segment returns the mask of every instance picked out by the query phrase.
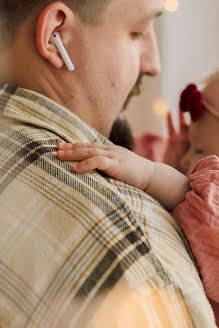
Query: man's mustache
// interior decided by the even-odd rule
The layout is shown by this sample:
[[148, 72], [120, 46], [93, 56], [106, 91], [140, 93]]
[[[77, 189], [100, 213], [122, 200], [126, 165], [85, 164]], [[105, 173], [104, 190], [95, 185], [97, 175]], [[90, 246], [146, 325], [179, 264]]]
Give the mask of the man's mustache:
[[129, 97], [136, 96], [140, 94], [141, 90], [142, 83], [143, 77], [143, 75], [140, 75], [135, 85], [131, 91], [129, 95]]

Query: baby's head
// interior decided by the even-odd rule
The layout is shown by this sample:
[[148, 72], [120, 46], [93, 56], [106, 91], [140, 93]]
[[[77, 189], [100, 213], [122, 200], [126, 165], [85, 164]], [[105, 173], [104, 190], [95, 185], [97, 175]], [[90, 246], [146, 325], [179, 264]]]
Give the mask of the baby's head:
[[180, 163], [182, 170], [185, 174], [189, 174], [197, 161], [201, 159], [210, 155], [215, 155], [219, 156], [219, 71], [218, 71], [206, 79], [201, 94], [196, 90], [193, 89], [196, 87], [190, 85], [190, 90], [185, 91], [184, 94], [187, 92], [183, 101], [183, 93], [181, 99], [181, 107], [184, 107], [185, 103], [185, 97], [187, 102], [188, 98], [188, 93], [195, 92], [196, 94], [190, 102], [190, 108], [185, 111], [189, 110], [192, 119], [189, 128], [189, 134], [190, 146], [187, 152], [182, 158]]

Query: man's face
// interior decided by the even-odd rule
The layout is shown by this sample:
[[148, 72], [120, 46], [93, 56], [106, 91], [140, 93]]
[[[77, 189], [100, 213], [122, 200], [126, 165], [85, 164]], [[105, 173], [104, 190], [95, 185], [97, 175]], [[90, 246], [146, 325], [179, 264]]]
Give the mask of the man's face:
[[[101, 24], [95, 26], [86, 24], [82, 24], [78, 32], [80, 36], [79, 39], [78, 49], [71, 49], [73, 58], [77, 51], [77, 70], [80, 86], [85, 92], [87, 100], [94, 112], [93, 115], [95, 119], [91, 124], [104, 135], [108, 136], [113, 123], [128, 102], [128, 99], [136, 83], [143, 74], [149, 74], [153, 76], [159, 73], [160, 66], [153, 26], [154, 19], [162, 12], [163, 0], [112, 0], [104, 13]], [[138, 90], [134, 90], [134, 94], [139, 93]]]

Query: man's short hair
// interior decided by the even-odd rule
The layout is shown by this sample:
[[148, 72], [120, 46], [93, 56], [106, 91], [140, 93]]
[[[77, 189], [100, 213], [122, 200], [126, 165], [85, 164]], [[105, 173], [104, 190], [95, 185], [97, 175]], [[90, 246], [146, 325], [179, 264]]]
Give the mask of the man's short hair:
[[80, 18], [84, 22], [91, 24], [96, 24], [100, 21], [101, 15], [104, 10], [106, 6], [111, 0], [56, 0], [58, 1], [52, 0], [0, 0], [0, 42], [7, 46], [16, 38], [16, 33], [21, 25], [29, 18], [31, 14], [38, 13], [40, 14], [40, 11], [48, 5], [54, 2], [62, 2], [74, 11]]

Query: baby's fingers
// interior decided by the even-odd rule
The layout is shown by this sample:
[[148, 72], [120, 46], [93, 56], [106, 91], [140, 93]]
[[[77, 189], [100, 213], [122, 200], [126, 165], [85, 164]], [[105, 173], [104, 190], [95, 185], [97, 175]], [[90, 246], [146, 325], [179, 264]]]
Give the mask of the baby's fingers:
[[68, 160], [73, 161], [71, 160], [81, 161], [97, 156], [107, 156], [107, 152], [102, 149], [94, 148], [77, 148], [73, 150], [58, 150], [57, 155], [58, 158], [62, 160]]
[[106, 149], [110, 147], [102, 144], [94, 143], [58, 143], [57, 147], [59, 151], [60, 150], [74, 150], [80, 148], [93, 148]]
[[170, 137], [174, 137], [176, 136], [176, 132], [174, 126], [171, 113], [169, 112], [168, 112], [167, 116], [167, 120], [168, 136]]
[[90, 158], [89, 158], [81, 162], [72, 168], [74, 172], [78, 173], [82, 173], [87, 172], [91, 170], [98, 169], [104, 171], [106, 171], [111, 167], [112, 163], [112, 159], [102, 156], [98, 156]]

